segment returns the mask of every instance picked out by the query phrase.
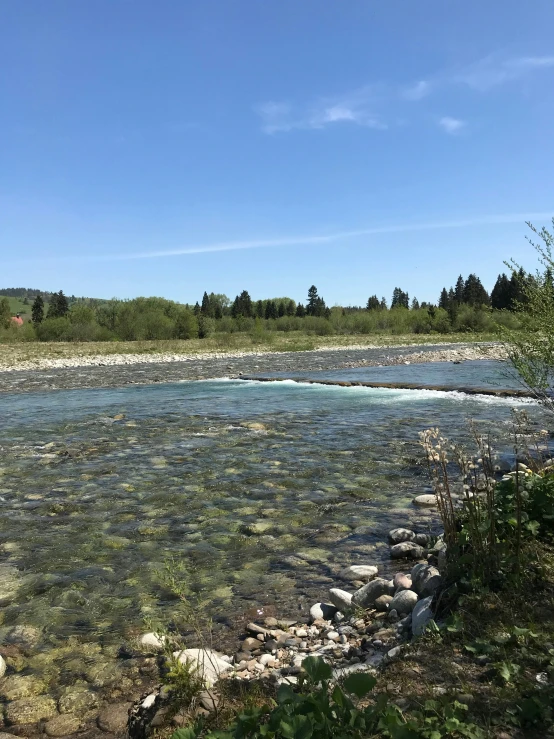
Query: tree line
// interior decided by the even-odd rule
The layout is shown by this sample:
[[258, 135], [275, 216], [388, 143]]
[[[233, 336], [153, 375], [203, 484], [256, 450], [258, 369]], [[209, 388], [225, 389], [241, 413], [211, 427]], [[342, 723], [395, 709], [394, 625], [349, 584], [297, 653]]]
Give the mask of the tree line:
[[[247, 290], [243, 290], [232, 300], [223, 294], [203, 292], [202, 300], [190, 305], [156, 297], [127, 300], [101, 300], [67, 297], [62, 290], [54, 294], [36, 290], [31, 312], [32, 320], [19, 330], [18, 337], [46, 341], [69, 341], [146, 340], [207, 338], [216, 333], [245, 332], [258, 335], [270, 331], [300, 331], [322, 335], [338, 333], [352, 334], [387, 333], [445, 333], [463, 331], [490, 331], [498, 321], [511, 328], [517, 328], [518, 320], [515, 311], [525, 297], [525, 288], [534, 278], [520, 269], [509, 277], [504, 274], [499, 275], [490, 296], [477, 275], [473, 273], [464, 279], [460, 274], [453, 288], [443, 288], [436, 303], [421, 302], [400, 287], [394, 288], [389, 304], [384, 296], [370, 295], [365, 306], [329, 307], [314, 284], [309, 288], [305, 302], [296, 302], [288, 297], [253, 300]], [[0, 328], [10, 330], [9, 309], [6, 299], [6, 305], [0, 312]], [[7, 291], [30, 294], [30, 289], [14, 288]]]

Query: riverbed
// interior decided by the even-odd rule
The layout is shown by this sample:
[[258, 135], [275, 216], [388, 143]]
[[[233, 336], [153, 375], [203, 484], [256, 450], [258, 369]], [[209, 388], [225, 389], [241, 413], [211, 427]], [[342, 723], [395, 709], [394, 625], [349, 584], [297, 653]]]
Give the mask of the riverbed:
[[[393, 390], [301, 384], [281, 380], [292, 369], [313, 379], [416, 378], [452, 384], [514, 386], [502, 363], [490, 361], [407, 365], [405, 358], [393, 367], [319, 368], [317, 357], [295, 356], [296, 364], [279, 365], [280, 382], [255, 382], [233, 377], [92, 388], [5, 392], [1, 397], [0, 440], [0, 601], [3, 605], [0, 637], [11, 656], [6, 684], [15, 676], [31, 678], [32, 689], [58, 702], [69, 686], [79, 685], [97, 704], [113, 694], [114, 681], [121, 678], [117, 655], [136, 648], [136, 635], [161, 625], [186, 633], [185, 607], [168, 583], [174, 575], [197, 612], [213, 618], [215, 638], [229, 644], [244, 613], [271, 608], [284, 617], [305, 617], [311, 604], [321, 598], [348, 564], [377, 564], [385, 575], [392, 571], [385, 537], [390, 528], [407, 525], [432, 534], [440, 529], [436, 513], [415, 508], [413, 498], [429, 489], [417, 436], [421, 430], [436, 425], [458, 442], [469, 440], [469, 418], [493, 434], [505, 465], [510, 463], [509, 434], [513, 408], [530, 411], [538, 429], [545, 421], [534, 401], [419, 390]], [[138, 690], [144, 675], [126, 676], [128, 691]], [[14, 628], [33, 636], [23, 647], [14, 637]], [[342, 354], [342, 363], [362, 361]]]

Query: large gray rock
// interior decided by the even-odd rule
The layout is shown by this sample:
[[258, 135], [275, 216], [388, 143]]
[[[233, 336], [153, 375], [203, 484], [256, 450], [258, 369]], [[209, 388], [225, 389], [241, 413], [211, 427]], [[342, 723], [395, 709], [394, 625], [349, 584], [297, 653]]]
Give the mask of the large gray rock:
[[197, 648], [173, 652], [173, 656], [179, 660], [182, 664], [192, 664], [197, 670], [199, 675], [204, 681], [207, 687], [211, 687], [218, 679], [220, 675], [233, 669], [232, 665], [221, 659], [219, 655], [214, 651], [209, 649], [198, 649]]
[[406, 558], [415, 559], [422, 558], [424, 551], [422, 547], [412, 542], [406, 541], [392, 546], [390, 550], [391, 558], [396, 559]]
[[415, 533], [411, 530], [404, 528], [397, 528], [390, 531], [388, 535], [391, 544], [397, 544], [406, 541], [412, 541], [416, 537]]
[[352, 605], [351, 603], [352, 599], [352, 594], [345, 591], [341, 589], [335, 588], [331, 588], [329, 592], [329, 596], [331, 601], [341, 612], [345, 613], [352, 609]]
[[331, 620], [338, 611], [337, 607], [332, 604], [324, 603], [315, 603], [310, 609], [310, 616], [312, 620], [322, 619], [327, 620]]
[[117, 733], [125, 730], [129, 717], [129, 711], [130, 705], [118, 703], [106, 705], [99, 714], [97, 720], [98, 727], [103, 731], [109, 733]]
[[389, 607], [395, 610], [400, 614], [408, 614], [412, 611], [418, 600], [418, 595], [412, 590], [400, 590], [394, 597]]
[[412, 571], [412, 589], [419, 595], [423, 597], [433, 595], [436, 590], [442, 584], [443, 580], [438, 569], [430, 565], [416, 565]]
[[412, 618], [412, 634], [415, 636], [419, 636], [423, 634], [430, 621], [433, 620], [434, 616], [431, 606], [433, 600], [433, 596], [429, 596], [417, 602], [411, 614]]
[[371, 565], [353, 565], [343, 570], [342, 575], [343, 579], [351, 581], [356, 580], [365, 581], [369, 581], [378, 575], [378, 567]]
[[388, 594], [388, 582], [382, 578], [375, 578], [357, 591], [352, 597], [352, 605], [364, 608], [370, 608], [374, 606], [376, 599], [383, 595]]

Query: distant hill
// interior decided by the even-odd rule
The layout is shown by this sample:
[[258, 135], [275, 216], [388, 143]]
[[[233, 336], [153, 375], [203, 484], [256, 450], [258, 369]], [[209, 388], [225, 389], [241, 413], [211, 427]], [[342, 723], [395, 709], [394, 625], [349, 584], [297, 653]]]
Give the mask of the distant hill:
[[[12, 314], [20, 313], [25, 320], [30, 319], [32, 304], [38, 294], [44, 299], [46, 313], [53, 292], [28, 288], [18, 287], [0, 289], [0, 297], [7, 297], [9, 301]], [[72, 295], [67, 297], [69, 305], [76, 302], [90, 304], [98, 304], [104, 302], [102, 299], [89, 298], [85, 297], [78, 297]]]

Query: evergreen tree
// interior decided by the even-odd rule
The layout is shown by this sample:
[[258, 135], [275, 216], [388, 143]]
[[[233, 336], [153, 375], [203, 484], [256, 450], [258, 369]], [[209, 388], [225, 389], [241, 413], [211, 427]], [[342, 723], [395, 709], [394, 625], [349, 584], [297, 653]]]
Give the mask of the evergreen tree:
[[408, 293], [396, 287], [393, 292], [391, 304], [391, 308], [400, 307], [409, 308], [409, 297]]
[[381, 306], [379, 300], [376, 295], [371, 295], [368, 299], [366, 306], [366, 310], [370, 311], [371, 310], [379, 309]]
[[216, 302], [214, 310], [214, 318], [217, 320], [223, 318], [223, 309], [220, 303]]
[[281, 301], [279, 302], [278, 311], [278, 317], [282, 317], [285, 316], [285, 305], [283, 301]]
[[380, 308], [383, 310], [387, 310], [388, 306], [387, 307], [387, 302], [385, 297], [382, 297], [380, 305]]
[[468, 277], [464, 285], [463, 294], [463, 302], [474, 307], [489, 304], [489, 296], [487, 292], [484, 288], [480, 280], [476, 275], [472, 273]]
[[235, 298], [232, 308], [232, 316], [235, 318], [241, 316], [246, 318], [253, 317], [253, 307], [251, 298], [247, 290], [243, 290], [240, 295]]
[[414, 297], [411, 304], [411, 309], [414, 310], [418, 310], [420, 307], [419, 303], [416, 297]]
[[491, 304], [493, 308], [500, 310], [511, 309], [512, 305], [512, 293], [510, 281], [506, 274], [504, 273], [499, 275], [491, 293]]
[[47, 318], [56, 318], [63, 317], [69, 312], [69, 307], [67, 299], [62, 290], [57, 293], [53, 293], [50, 300]]
[[454, 290], [454, 299], [456, 303], [461, 304], [464, 302], [464, 281], [462, 275], [460, 275], [457, 280]]
[[256, 303], [256, 316], [259, 318], [264, 318], [265, 314], [263, 302], [262, 300], [258, 300]]
[[443, 288], [439, 299], [439, 304], [438, 302], [439, 308], [441, 308], [447, 310], [449, 306], [450, 301], [449, 298], [449, 294], [446, 289], [447, 288]]
[[201, 313], [201, 307], [197, 300], [193, 309], [193, 312], [195, 316], [199, 316]]
[[201, 314], [205, 316], [212, 317], [214, 312], [212, 308], [210, 299], [206, 291], [205, 291], [203, 295], [201, 307]]
[[266, 304], [265, 315], [266, 319], [277, 319], [279, 315], [278, 312], [278, 308], [276, 302], [273, 300], [268, 300]]
[[296, 308], [296, 316], [300, 318], [301, 318], [305, 317], [306, 313], [306, 309], [304, 305], [302, 303], [298, 303], [297, 307]]
[[32, 306], [32, 320], [33, 324], [38, 325], [43, 321], [44, 317], [44, 303], [43, 299], [39, 293], [35, 299]]
[[319, 296], [315, 285], [312, 285], [308, 292], [308, 301], [306, 309], [307, 315], [314, 316], [324, 316], [326, 312], [326, 306], [323, 298]]
[[294, 316], [295, 314], [295, 304], [293, 300], [292, 299], [288, 301], [286, 308], [286, 315], [289, 316]]

